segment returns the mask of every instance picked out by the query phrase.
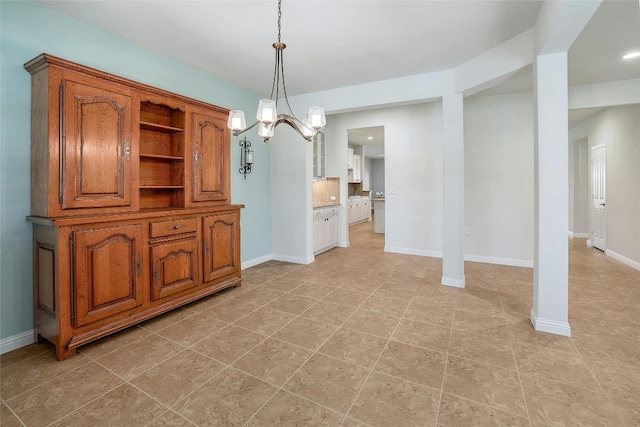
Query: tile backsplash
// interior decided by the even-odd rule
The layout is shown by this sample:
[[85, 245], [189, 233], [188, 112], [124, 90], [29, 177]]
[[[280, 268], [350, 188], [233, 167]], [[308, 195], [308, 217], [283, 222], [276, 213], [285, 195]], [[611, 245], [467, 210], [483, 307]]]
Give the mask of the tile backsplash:
[[349, 197], [356, 196], [360, 196], [369, 197], [369, 195], [370, 191], [366, 191], [362, 190], [362, 183], [349, 183], [348, 186], [348, 195]]
[[340, 178], [328, 178], [325, 180], [313, 181], [313, 208], [336, 205], [340, 203]]

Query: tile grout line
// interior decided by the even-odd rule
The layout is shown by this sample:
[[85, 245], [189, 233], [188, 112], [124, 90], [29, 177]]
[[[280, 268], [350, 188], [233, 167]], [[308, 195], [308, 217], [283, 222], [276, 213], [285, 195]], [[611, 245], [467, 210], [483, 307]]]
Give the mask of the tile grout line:
[[[8, 405], [7, 405], [5, 400], [4, 399], [0, 399], [0, 400], [2, 403], [11, 413], [18, 421], [21, 425], [26, 427], [26, 425], [14, 410]], [[1, 418], [0, 420], [1, 422]]]
[[[359, 305], [358, 305], [352, 313], [343, 321], [341, 325], [337, 326], [334, 332], [318, 346], [316, 350], [314, 350], [310, 355], [287, 379], [276, 391], [268, 400], [264, 402], [262, 406], [256, 410], [244, 425], [246, 426], [249, 421], [254, 418], [256, 414], [260, 412], [268, 403], [279, 391], [283, 390], [294, 395], [298, 397], [304, 398], [306, 400], [310, 401], [310, 400], [296, 393], [294, 393], [284, 388], [285, 385], [310, 361], [316, 354], [320, 354], [324, 356], [322, 353], [318, 353], [319, 349], [335, 335], [340, 328], [344, 326], [344, 325], [362, 305], [364, 301]], [[285, 327], [287, 325], [302, 316], [302, 312], [285, 325], [284, 325], [279, 329], [272, 334], [269, 338]], [[319, 302], [325, 298], [317, 301], [313, 306], [309, 307], [309, 309], [316, 305]], [[320, 405], [319, 403], [311, 401], [315, 404], [324, 407], [324, 405]], [[277, 339], [279, 338], [273, 338], [282, 342], [287, 342]], [[337, 412], [333, 408], [332, 411]], [[309, 349], [304, 348], [308, 351]]]
[[625, 426], [627, 426], [627, 424], [620, 414], [614, 403], [613, 403], [608, 394], [598, 380], [591, 367], [587, 362], [585, 357], [575, 346], [571, 340], [572, 345], [574, 345], [579, 356], [591, 374], [594, 380], [603, 394], [606, 400], [611, 406], [616, 414]]
[[[107, 392], [100, 396], [100, 398], [125, 384], [131, 386], [166, 408], [167, 410], [171, 410], [171, 407], [168, 406], [136, 385], [131, 382], [132, 380], [137, 378], [166, 361], [188, 350], [188, 347], [183, 346], [182, 350], [171, 356], [165, 359], [142, 372], [130, 380], [128, 380], [104, 365], [99, 362], [99, 359], [95, 359], [94, 362], [95, 363], [111, 373], [116, 376], [123, 381], [123, 382]], [[98, 399], [97, 398], [64, 416], [67, 416]]]
[[[294, 345], [296, 344], [289, 343], [285, 341], [280, 340], [272, 336], [302, 315], [302, 313], [294, 317], [288, 322], [275, 331], [270, 335], [265, 337], [265, 339], [234, 360], [231, 364], [227, 364], [223, 362], [192, 349], [191, 350], [206, 357], [210, 358], [223, 364], [227, 367], [197, 388], [191, 393], [185, 396], [181, 400], [186, 398], [193, 393], [198, 389], [202, 387], [216, 377], [222, 372], [230, 368], [242, 373], [248, 375], [268, 384], [273, 385], [251, 374], [245, 372], [232, 365], [252, 351], [261, 344], [270, 338], [286, 343], [290, 345]], [[302, 363], [300, 367], [287, 379], [283, 385], [279, 387], [269, 399], [255, 412], [247, 421], [248, 422], [278, 393], [278, 391], [282, 390], [284, 386], [309, 360], [316, 354], [318, 350], [315, 350], [309, 357], [306, 361]], [[208, 336], [209, 337], [214, 334], [227, 327], [232, 325], [238, 328], [240, 328], [259, 335], [263, 335], [256, 332], [234, 324], [234, 323], [238, 321], [261, 308], [267, 308], [266, 306], [280, 297], [279, 296], [267, 302], [243, 316], [237, 319], [232, 323], [227, 324], [226, 326]], [[364, 302], [355, 308], [354, 312], [339, 326], [337, 327], [336, 331], [323, 342], [318, 348], [320, 348], [334, 335], [358, 309]], [[269, 282], [275, 279], [271, 279], [258, 287], [266, 286], [268, 282]], [[309, 309], [314, 306], [319, 302], [325, 298], [318, 300], [313, 305], [308, 308]], [[299, 395], [295, 393], [291, 393], [294, 395], [303, 398], [305, 397]], [[274, 309], [272, 310], [280, 311], [284, 313], [291, 314], [291, 313], [281, 311], [281, 310]], [[310, 349], [295, 345], [298, 347], [308, 350]], [[283, 295], [289, 293], [289, 291], [283, 293]], [[180, 402], [176, 402], [175, 406]], [[290, 391], [284, 390], [290, 393]], [[337, 287], [333, 290], [338, 289]], [[300, 284], [307, 283], [304, 282]], [[221, 301], [222, 303], [226, 301]], [[330, 326], [335, 326], [334, 324]], [[203, 341], [199, 340], [198, 342]], [[196, 343], [192, 344], [195, 345]]]
[[436, 413], [436, 417], [434, 425], [437, 427], [440, 416], [440, 411], [442, 402], [442, 398], [444, 393], [444, 387], [446, 380], [447, 369], [449, 360], [451, 341], [453, 335], [453, 331], [458, 301], [457, 295], [453, 309], [453, 315], [451, 320], [451, 324], [449, 332], [449, 337], [447, 347], [444, 369], [442, 379], [440, 390], [440, 394], [437, 405]]
[[[109, 393], [126, 384], [134, 387], [157, 402], [166, 407], [163, 403], [159, 401], [134, 385], [117, 373], [99, 362], [99, 359], [118, 350], [117, 349], [103, 355], [98, 359], [83, 353], [81, 354], [89, 360], [89, 362], [67, 372], [49, 380], [41, 384], [45, 384], [48, 382], [67, 374], [71, 373], [92, 363], [96, 364], [122, 381], [122, 382], [80, 406], [74, 409], [70, 412], [62, 416], [46, 425], [51, 425], [78, 411], [83, 408], [100, 399]], [[144, 338], [143, 337], [119, 348], [123, 348], [131, 344], [135, 343]], [[152, 331], [149, 335], [153, 334]], [[185, 350], [184, 348], [181, 352]], [[19, 418], [21, 422], [23, 421]]]
[[[367, 376], [363, 382], [351, 403], [350, 407], [348, 408], [340, 425], [343, 426], [364, 388], [375, 369], [380, 359], [388, 347], [389, 342], [403, 319], [413, 300], [413, 296], [407, 305], [404, 310], [392, 332], [390, 333], [382, 350], [378, 356], [376, 360], [372, 365]], [[360, 419], [354, 418], [355, 419], [360, 422]]]
[[[514, 363], [516, 368], [516, 372], [518, 376], [519, 385], [528, 421], [530, 426], [533, 426], [533, 424], [528, 406], [525, 392], [519, 365], [517, 359], [515, 355], [515, 340], [510, 332], [508, 322], [507, 325], [507, 334], [511, 347], [511, 352]], [[498, 294], [502, 310], [505, 317], [505, 323], [506, 321], [506, 314], [502, 300], [502, 296], [498, 288]]]
[[[511, 352], [513, 359], [515, 363], [515, 369], [517, 373], [520, 384], [521, 391], [523, 395], [525, 407], [527, 412], [527, 416], [529, 420], [529, 424], [533, 423], [532, 422], [531, 418], [527, 404], [526, 398], [524, 395], [524, 391], [523, 387], [524, 387], [522, 380], [522, 376], [520, 372], [520, 368], [515, 357], [515, 346], [521, 342], [521, 341], [517, 340], [515, 336], [512, 336], [510, 332], [511, 328], [507, 327], [508, 335], [511, 346]], [[455, 314], [452, 320], [451, 328], [449, 332], [449, 339], [447, 347], [445, 363], [445, 368], [443, 374], [443, 378], [440, 395], [440, 400], [438, 406], [436, 418], [436, 422], [442, 414], [440, 414], [441, 405], [442, 399], [444, 392], [444, 387], [446, 376], [446, 370], [450, 353], [452, 350], [452, 336], [454, 330]], [[357, 307], [354, 310], [341, 325], [337, 327], [337, 328], [329, 338], [322, 343], [318, 349], [312, 352], [310, 357], [301, 365], [301, 367], [308, 362], [310, 358], [317, 354], [320, 354], [332, 359], [341, 360], [333, 356], [327, 355], [320, 352], [322, 345], [332, 338], [337, 332], [339, 330], [344, 327], [345, 323], [351, 318], [356, 311], [363, 309], [363, 305], [375, 295], [375, 293], [371, 293], [366, 300]], [[603, 385], [596, 379], [594, 374], [594, 370], [592, 369], [590, 364], [586, 363], [586, 358], [584, 354], [579, 351], [573, 340], [571, 340], [571, 344], [578, 354], [582, 361], [586, 364], [589, 371], [593, 378], [595, 378], [596, 382], [598, 385], [598, 389], [604, 393], [606, 397], [606, 400], [610, 405], [612, 402], [609, 397], [604, 391]], [[378, 357], [377, 361], [373, 365], [365, 382], [358, 392], [355, 399], [352, 403], [351, 407], [349, 411], [352, 410], [353, 406], [357, 400], [364, 386], [374, 371], [377, 364], [378, 363], [383, 352], [389, 347], [390, 341], [393, 341], [390, 337], [386, 342], [382, 351]], [[217, 376], [221, 372], [223, 372], [229, 368], [234, 369], [234, 370], [255, 378], [258, 380], [266, 382], [266, 381], [260, 379], [239, 369], [234, 366], [227, 364], [221, 362], [216, 359], [209, 356], [203, 355], [209, 359], [215, 360], [220, 363], [223, 367], [221, 371], [210, 379], [204, 382], [207, 383]], [[120, 375], [116, 374], [112, 371], [105, 367], [99, 362], [94, 358], [84, 354], [84, 355], [89, 361], [88, 363], [94, 362], [99, 366], [101, 366], [109, 372], [110, 372], [118, 378], [124, 381], [124, 383], [131, 383], [128, 381], [123, 379]], [[504, 295], [500, 292], [501, 288], [498, 286], [498, 293], [500, 300], [499, 300], [502, 308], [502, 312], [503, 316], [506, 316], [506, 311], [504, 303], [505, 303], [505, 296], [509, 296], [512, 294], [510, 293]], [[509, 412], [504, 411], [500, 409], [494, 408], [493, 406], [474, 401], [474, 400], [452, 394], [455, 396], [465, 400], [471, 401], [488, 408], [509, 414]], [[275, 280], [279, 277], [285, 276], [290, 273], [297, 270], [295, 268], [287, 273], [285, 273], [281, 276], [276, 276], [276, 278], [269, 276], [263, 275], [269, 279], [261, 284], [260, 287], [269, 285], [267, 284]], [[146, 336], [150, 336], [153, 334], [158, 335], [163, 338], [174, 343], [179, 344], [174, 341], [168, 338], [163, 337], [158, 333], [162, 330], [155, 331], [151, 331], [141, 326], [139, 326], [150, 334]], [[322, 405], [320, 405], [306, 398], [295, 393], [291, 393], [294, 395], [306, 401], [312, 402], [320, 407], [322, 407], [330, 411], [335, 412], [335, 411]], [[294, 316], [290, 321], [286, 323], [282, 326], [276, 332], [281, 329], [294, 320], [302, 317], [304, 312]], [[243, 329], [247, 329], [243, 327], [235, 324], [234, 322], [240, 320], [238, 319], [231, 323], [224, 321], [225, 324], [220, 330], [227, 327], [232, 324], [237, 327]], [[398, 329], [399, 323], [404, 318], [404, 314], [408, 310], [406, 306], [404, 312], [394, 330], [391, 334], [392, 337], [394, 333]], [[181, 345], [181, 350], [177, 354], [181, 353], [188, 349], [197, 353], [202, 354], [185, 346], [186, 345]], [[74, 369], [66, 373], [57, 376], [47, 381], [51, 381], [62, 376], [81, 368], [81, 366], [79, 367]], [[352, 419], [351, 417], [350, 419], [347, 411], [347, 414], [343, 416], [342, 422], [343, 424]], [[243, 318], [247, 316], [254, 311], [255, 311], [262, 307], [267, 307], [265, 306], [271, 303], [269, 302], [260, 306], [242, 317]], [[241, 356], [232, 363], [234, 363], [242, 357], [244, 357], [247, 353], [252, 351], [257, 346], [261, 344], [259, 343], [251, 349], [246, 353]], [[617, 408], [615, 411], [616, 416], [620, 419], [622, 419]], [[248, 420], [254, 419], [254, 417], [258, 411], [255, 411]], [[322, 299], [316, 301], [313, 305], [308, 308], [310, 308], [317, 305]], [[145, 337], [140, 338], [140, 339], [127, 344], [128, 345], [132, 344], [136, 342], [145, 338]], [[199, 314], [203, 314], [199, 312], [191, 311], [192, 315]], [[369, 335], [371, 334], [365, 333], [367, 332], [355, 331], [361, 334]], [[345, 288], [341, 289], [346, 289], [357, 292], [361, 291], [353, 289]], [[116, 349], [102, 356], [103, 357], [116, 351]], [[283, 312], [277, 309], [269, 307], [268, 309], [278, 311]], [[272, 336], [275, 332], [267, 338], [271, 338], [280, 341]], [[236, 297], [242, 294], [238, 294], [235, 296], [228, 299], [231, 300]], [[599, 361], [602, 359], [597, 358], [593, 358], [594, 361]], [[274, 394], [269, 398], [265, 404], [273, 398]], [[219, 330], [211, 333], [208, 337], [218, 332]], [[587, 389], [590, 392], [598, 392], [595, 390]], [[291, 293], [291, 290], [284, 292], [284, 294]], [[21, 424], [24, 424], [21, 419], [17, 418]], [[549, 348], [544, 346], [540, 345], [539, 348]], [[569, 383], [568, 386], [573, 387], [577, 387]], [[414, 321], [421, 323], [430, 323], [428, 322]], [[299, 367], [294, 374], [295, 375], [300, 369]], [[391, 375], [391, 377], [402, 379], [398, 377]], [[278, 390], [285, 390], [281, 386]], [[155, 419], [161, 419], [162, 415], [161, 415]], [[367, 310], [375, 313], [379, 313], [372, 310]], [[302, 283], [312, 283], [308, 279], [307, 282]], [[414, 383], [412, 381], [408, 380], [403, 380], [409, 382]], [[416, 295], [410, 299], [413, 301]], [[6, 404], [6, 402], [3, 398], [2, 402]], [[219, 301], [218, 304], [225, 302], [223, 301]], [[248, 329], [247, 330], [251, 332], [257, 333]], [[288, 343], [288, 344], [296, 346], [295, 344]], [[524, 345], [527, 341], [522, 341]], [[154, 367], [158, 365], [163, 362], [154, 365]], [[288, 380], [286, 380], [283, 385], [286, 384]], [[141, 390], [139, 390], [143, 393], [149, 395]], [[175, 413], [176, 412], [171, 409], [168, 410], [172, 411]], [[221, 322], [220, 320], [216, 319], [214, 320]], [[36, 355], [32, 357], [37, 357], [40, 355]], [[183, 415], [178, 414], [180, 417], [185, 418], [181, 416]], [[335, 287], [331, 292], [335, 291]], [[494, 366], [489, 363], [488, 364], [490, 366]], [[87, 366], [87, 363], [82, 366]], [[152, 396], [149, 396], [155, 401]], [[167, 404], [162, 406], [167, 407]], [[532, 345], [538, 346], [535, 344], [530, 344]], [[287, 391], [288, 394], [292, 392]], [[261, 341], [262, 344], [265, 340]], [[415, 347], [424, 348], [419, 346]], [[193, 316], [189, 316], [190, 319]], [[563, 350], [557, 350], [563, 352]], [[472, 358], [467, 360], [473, 360]], [[29, 389], [33, 391], [33, 388]], [[620, 410], [623, 410], [622, 406]], [[152, 423], [155, 420], [151, 420]], [[18, 363], [23, 362], [22, 360]], [[289, 379], [294, 376], [292, 375]], [[134, 386], [131, 384], [132, 387], [136, 387]], [[190, 419], [188, 422], [191, 423]], [[304, 296], [303, 294], [299, 296]], [[287, 313], [286, 311], [282, 313]], [[383, 312], [379, 314], [384, 314]], [[323, 321], [319, 323], [324, 323]], [[347, 327], [343, 329], [348, 329]], [[351, 361], [347, 363], [352, 363]], [[387, 373], [383, 375], [388, 375]], [[563, 384], [567, 383], [561, 382]], [[120, 386], [119, 384], [116, 388]], [[514, 413], [510, 415], [515, 415]], [[25, 360], [32, 359], [30, 358]], [[252, 285], [252, 289], [254, 288]], [[165, 328], [161, 329], [164, 330]], [[455, 313], [455, 307], [454, 310]], [[578, 388], [583, 389], [579, 387]]]

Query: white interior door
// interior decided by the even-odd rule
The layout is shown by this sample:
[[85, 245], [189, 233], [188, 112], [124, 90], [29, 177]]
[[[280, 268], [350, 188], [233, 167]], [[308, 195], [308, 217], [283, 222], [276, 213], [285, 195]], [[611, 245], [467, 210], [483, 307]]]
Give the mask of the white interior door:
[[606, 251], [606, 168], [605, 145], [600, 145], [592, 148], [591, 153], [591, 171], [592, 227], [592, 245], [602, 251]]

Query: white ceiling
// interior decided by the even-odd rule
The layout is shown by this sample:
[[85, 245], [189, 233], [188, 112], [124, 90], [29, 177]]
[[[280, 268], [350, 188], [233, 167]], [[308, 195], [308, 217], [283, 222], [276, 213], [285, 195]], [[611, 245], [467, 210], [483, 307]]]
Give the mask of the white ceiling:
[[[285, 65], [287, 89], [290, 96], [327, 89], [453, 68], [498, 45], [533, 26], [541, 6], [542, 1], [494, 0], [464, 1], [458, 0], [434, 1], [370, 1], [284, 0], [282, 4], [282, 41], [288, 45], [285, 51]], [[154, 50], [207, 71], [237, 85], [263, 95], [270, 94], [273, 72], [274, 51], [271, 45], [277, 40], [277, 1], [236, 0], [232, 1], [43, 1], [43, 4]]]
[[374, 127], [360, 128], [348, 130], [348, 141], [349, 145], [360, 145], [365, 146], [364, 155], [366, 158], [379, 159], [384, 157], [384, 126], [376, 126]]
[[[605, 0], [598, 9], [583, 31], [570, 48], [568, 54], [568, 76], [569, 86], [584, 85], [629, 79], [640, 78], [640, 58], [632, 61], [623, 60], [622, 56], [631, 51], [640, 51], [640, 1], [634, 0]], [[477, 94], [479, 96], [496, 95], [521, 91], [530, 91], [533, 87], [533, 73], [531, 66], [525, 68], [500, 85], [486, 90]]]
[[[284, 0], [282, 4], [282, 42], [286, 43], [285, 58], [286, 83], [289, 96], [363, 83], [453, 68], [500, 44], [533, 26], [542, 4], [541, 0], [413, 0]], [[271, 44], [277, 40], [277, 0], [192, 1], [114, 0], [54, 1], [40, 0], [43, 4], [153, 50], [194, 66], [262, 96], [269, 96], [273, 77], [274, 51]], [[640, 60], [624, 61], [620, 57], [629, 50], [640, 49], [640, 2], [636, 0], [605, 0], [569, 51], [569, 82], [570, 86], [634, 78], [640, 78]], [[480, 93], [484, 95], [531, 90], [532, 74], [529, 66], [501, 85]]]

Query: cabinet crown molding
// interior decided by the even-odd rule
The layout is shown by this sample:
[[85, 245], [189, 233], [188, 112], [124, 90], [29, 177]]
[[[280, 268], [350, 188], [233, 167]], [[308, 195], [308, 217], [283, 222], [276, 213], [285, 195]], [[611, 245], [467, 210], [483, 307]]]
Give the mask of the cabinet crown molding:
[[32, 75], [51, 65], [93, 76], [116, 83], [122, 84], [141, 91], [164, 97], [170, 97], [179, 101], [187, 103], [228, 115], [229, 109], [184, 96], [173, 93], [163, 89], [148, 85], [125, 78], [90, 67], [57, 57], [47, 53], [43, 53], [24, 64], [24, 68]]

